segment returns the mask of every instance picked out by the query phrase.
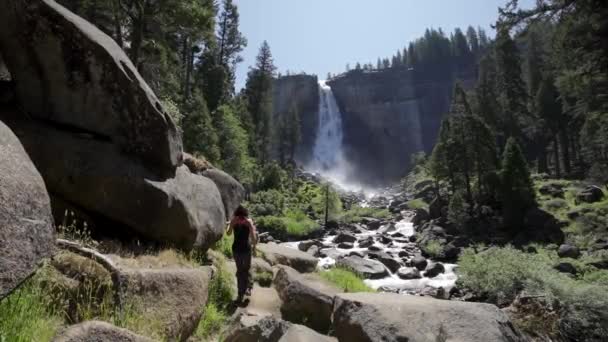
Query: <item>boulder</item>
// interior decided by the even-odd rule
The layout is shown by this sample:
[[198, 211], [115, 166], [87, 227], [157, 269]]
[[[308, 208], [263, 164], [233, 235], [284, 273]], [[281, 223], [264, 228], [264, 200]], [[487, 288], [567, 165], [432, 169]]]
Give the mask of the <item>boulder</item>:
[[443, 213], [443, 209], [446, 205], [445, 202], [438, 197], [436, 197], [430, 202], [429, 207], [429, 219], [436, 219], [441, 218]]
[[541, 186], [538, 188], [539, 193], [556, 198], [564, 198], [564, 194], [563, 185], [556, 183], [546, 183]]
[[422, 277], [419, 270], [415, 268], [400, 268], [397, 273], [398, 277], [405, 280], [418, 279], [422, 278]]
[[424, 209], [420, 208], [418, 208], [414, 210], [414, 214], [411, 219], [414, 226], [417, 226], [429, 220], [430, 216], [428, 212]]
[[422, 271], [426, 269], [428, 263], [426, 259], [424, 257], [420, 256], [417, 256], [412, 259], [412, 265], [419, 270]]
[[353, 243], [349, 242], [342, 242], [337, 245], [337, 248], [344, 249], [352, 249], [354, 247]]
[[594, 203], [602, 200], [604, 196], [602, 189], [596, 186], [590, 185], [576, 195], [575, 201], [577, 204], [582, 203]]
[[374, 244], [374, 240], [373, 237], [369, 236], [360, 240], [359, 240], [358, 244], [360, 248], [367, 248], [373, 245]]
[[438, 300], [426, 297], [410, 296], [387, 293], [348, 293], [337, 295], [334, 300], [333, 315], [333, 331], [339, 341], [359, 342], [392, 341], [456, 341], [479, 342], [511, 342], [526, 341], [525, 337], [514, 328], [507, 316], [494, 305], [488, 304]]
[[322, 335], [304, 326], [288, 322], [272, 316], [262, 316], [253, 314], [246, 312], [238, 312], [232, 319], [230, 324], [223, 334], [223, 342], [260, 342], [258, 341], [270, 342], [336, 342], [334, 338]]
[[562, 244], [559, 248], [557, 253], [560, 258], [573, 258], [575, 259], [579, 257], [581, 253], [578, 247], [567, 244]]
[[167, 178], [158, 176], [152, 171], [123, 153], [113, 144], [86, 136], [82, 136], [25, 120], [14, 119], [8, 122], [13, 127], [44, 179], [50, 193], [64, 201], [76, 204], [82, 209], [125, 226], [147, 239], [168, 243], [187, 249], [195, 247], [205, 249], [222, 237], [225, 221], [225, 212], [220, 193], [216, 185], [207, 178], [191, 173], [186, 166], [177, 167], [173, 176]]
[[350, 256], [337, 260], [337, 265], [348, 268], [359, 274], [365, 278], [370, 279], [380, 279], [385, 277], [389, 275], [384, 265], [378, 261], [365, 259], [357, 256]]
[[306, 273], [307, 272], [315, 272], [318, 261], [316, 258], [304, 252], [292, 248], [286, 247], [273, 243], [269, 243], [267, 244], [258, 244], [257, 247], [262, 253], [264, 259], [272, 265], [285, 265], [293, 268], [300, 272]]
[[230, 219], [235, 210], [245, 198], [245, 190], [243, 186], [230, 175], [218, 169], [208, 169], [203, 171], [201, 175], [212, 180], [219, 190], [226, 214], [226, 219]]
[[310, 247], [306, 252], [314, 257], [318, 257], [319, 256], [319, 252], [320, 250], [318, 246], [314, 245]]
[[309, 248], [316, 245], [317, 246], [321, 246], [322, 244], [322, 243], [316, 240], [306, 240], [298, 243], [298, 249], [303, 252], [309, 251], [308, 250]]
[[577, 274], [577, 270], [575, 266], [570, 263], [566, 262], [562, 262], [554, 266], [554, 269], [562, 273], [566, 273], [570, 274], [575, 275]]
[[275, 276], [273, 283], [282, 301], [281, 309], [282, 317], [287, 320], [294, 323], [303, 324], [319, 332], [327, 333], [331, 324], [331, 317], [333, 301], [333, 297], [338, 293], [343, 292], [336, 287], [326, 282], [315, 274], [301, 274], [294, 270], [288, 267], [280, 266]]
[[209, 283], [213, 275], [212, 267], [182, 268], [166, 267], [168, 268], [127, 268], [122, 271], [126, 281], [126, 296], [136, 298], [135, 302], [140, 310], [153, 314], [158, 321], [162, 322], [166, 335], [170, 340], [187, 338], [196, 330], [207, 302], [208, 296]]
[[368, 229], [373, 230], [377, 230], [381, 225], [381, 221], [378, 219], [366, 217], [363, 217], [361, 221], [364, 225], [366, 225]]
[[563, 243], [565, 237], [559, 221], [551, 214], [539, 208], [532, 208], [525, 213], [524, 220], [524, 225], [528, 228], [523, 235], [523, 237], [526, 242], [531, 241], [547, 243], [555, 243], [559, 244]]
[[[124, 52], [113, 39], [88, 22], [51, 0], [5, 0], [0, 3], [0, 22], [4, 23], [0, 34], [0, 50], [14, 80], [17, 99], [29, 117], [51, 123], [69, 130], [88, 134], [113, 146], [122, 152], [135, 157], [160, 176], [170, 176], [182, 160], [182, 145], [178, 130], [153, 93]], [[116, 163], [115, 168], [121, 168], [121, 164]]]
[[401, 264], [396, 260], [388, 254], [384, 252], [372, 252], [368, 253], [369, 258], [374, 259], [379, 261], [383, 264], [393, 273], [397, 272], [397, 271], [401, 266]]
[[143, 336], [138, 335], [126, 329], [120, 328], [106, 322], [98, 321], [88, 321], [70, 326], [64, 331], [54, 338], [52, 342], [90, 342], [94, 341], [131, 342], [152, 342], [153, 340]]
[[353, 234], [345, 233], [340, 233], [333, 239], [333, 243], [337, 244], [343, 242], [348, 242], [352, 243], [356, 241], [357, 241], [357, 239]]
[[445, 272], [445, 268], [443, 264], [439, 263], [435, 263], [430, 265], [428, 269], [424, 272], [424, 276], [429, 278], [433, 278]]
[[5, 296], [35, 271], [41, 260], [52, 255], [55, 237], [51, 206], [49, 196], [42, 178], [17, 138], [7, 126], [0, 122], [0, 299]]

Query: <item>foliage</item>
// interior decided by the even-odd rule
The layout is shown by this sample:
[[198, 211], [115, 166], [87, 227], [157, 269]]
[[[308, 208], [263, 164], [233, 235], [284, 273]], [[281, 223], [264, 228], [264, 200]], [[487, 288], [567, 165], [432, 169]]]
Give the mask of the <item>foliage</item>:
[[233, 257], [232, 249], [232, 245], [234, 240], [234, 235], [223, 234], [221, 239], [215, 243], [215, 245], [211, 248], [221, 253], [226, 257], [231, 258]]
[[227, 268], [225, 259], [221, 255], [213, 261], [216, 271], [209, 285], [209, 296], [207, 304], [203, 311], [202, 318], [193, 336], [206, 340], [211, 336], [216, 335], [226, 323], [229, 317], [228, 310], [235, 293], [233, 276]]
[[220, 157], [220, 153], [218, 145], [218, 136], [213, 124], [212, 120], [203, 97], [198, 91], [194, 91], [192, 98], [184, 103], [184, 117], [182, 125], [184, 149], [193, 153], [200, 153], [209, 161], [214, 164], [218, 162]]
[[457, 191], [451, 198], [449, 203], [448, 210], [448, 218], [459, 230], [463, 231], [471, 218], [469, 204], [466, 202], [464, 194], [462, 191]]
[[406, 202], [408, 207], [412, 209], [423, 209], [428, 211], [429, 207], [429, 205], [421, 199], [414, 199]]
[[363, 217], [368, 217], [380, 219], [387, 219], [391, 217], [390, 212], [386, 209], [381, 208], [367, 207], [353, 206], [348, 211], [344, 211], [339, 217], [339, 221], [346, 223], [360, 222]]
[[285, 194], [277, 190], [269, 190], [265, 191], [262, 191], [252, 194], [249, 201], [246, 205], [249, 209], [251, 214], [253, 217], [268, 216], [277, 216], [282, 215], [285, 208], [285, 203], [286, 201]]
[[290, 210], [287, 211], [285, 216], [278, 217], [276, 216], [263, 216], [258, 218], [256, 222], [257, 227], [262, 231], [269, 231], [274, 236], [305, 236], [319, 229], [320, 227], [318, 223], [312, 220], [301, 211]]
[[423, 246], [421, 246], [423, 251], [427, 254], [432, 258], [435, 258], [440, 256], [443, 252], [444, 247], [443, 246], [440, 242], [435, 240], [432, 240], [428, 242]]
[[242, 182], [250, 183], [252, 179], [253, 162], [248, 153], [248, 137], [238, 118], [235, 114], [233, 107], [228, 105], [221, 105], [215, 113], [216, 121], [214, 125], [217, 131], [218, 137], [221, 142], [219, 146], [220, 157], [219, 166], [225, 171], [235, 177]]
[[345, 292], [376, 292], [371, 288], [364, 283], [363, 278], [351, 270], [346, 268], [340, 267], [334, 267], [328, 270], [319, 271], [319, 275], [324, 279], [332, 283]]
[[338, 219], [342, 211], [342, 202], [338, 193], [329, 185], [325, 185], [323, 188], [319, 188], [315, 193], [315, 196], [312, 198], [311, 203], [313, 209], [317, 217], [324, 218], [325, 216], [326, 206], [328, 210], [328, 219], [333, 220]]
[[259, 177], [255, 188], [259, 191], [271, 190], [272, 189], [278, 190], [282, 190], [282, 185], [287, 177], [286, 173], [277, 162], [270, 162], [261, 169], [261, 173]]

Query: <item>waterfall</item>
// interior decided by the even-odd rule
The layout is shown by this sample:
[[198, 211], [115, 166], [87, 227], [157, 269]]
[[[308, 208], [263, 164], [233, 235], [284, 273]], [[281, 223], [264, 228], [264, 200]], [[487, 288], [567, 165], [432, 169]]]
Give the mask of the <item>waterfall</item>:
[[348, 181], [350, 170], [350, 164], [344, 159], [343, 143], [342, 115], [336, 101], [330, 86], [326, 84], [326, 81], [320, 80], [319, 86], [318, 128], [315, 142], [313, 147], [312, 160], [306, 168], [310, 171], [318, 173], [331, 181], [337, 185], [349, 190], [359, 190], [360, 186], [354, 186], [352, 181]]

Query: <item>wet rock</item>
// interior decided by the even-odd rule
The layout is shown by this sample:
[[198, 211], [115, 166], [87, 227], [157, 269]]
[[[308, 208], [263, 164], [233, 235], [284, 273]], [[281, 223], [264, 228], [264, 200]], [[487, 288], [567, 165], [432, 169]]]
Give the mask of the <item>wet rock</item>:
[[420, 256], [417, 256], [412, 259], [412, 265], [418, 269], [418, 270], [422, 271], [426, 269], [428, 263], [426, 259], [424, 257]]
[[380, 279], [389, 275], [385, 267], [381, 262], [373, 260], [364, 259], [357, 256], [349, 256], [338, 260], [337, 263], [340, 266], [346, 267], [351, 269], [365, 278], [370, 279]]
[[368, 247], [368, 250], [374, 252], [382, 251], [384, 249], [378, 246], [373, 245]]
[[378, 234], [386, 234], [397, 231], [396, 230], [396, 227], [394, 223], [390, 223], [382, 226], [377, 230]]
[[373, 245], [374, 244], [374, 240], [373, 237], [370, 236], [359, 240], [359, 247], [363, 248], [367, 248]]
[[391, 272], [391, 273], [395, 273], [401, 266], [401, 264], [387, 253], [383, 252], [372, 252], [368, 253], [368, 258], [374, 259], [379, 261], [387, 267]]
[[553, 268], [562, 273], [566, 273], [570, 274], [575, 275], [577, 274], [577, 270], [575, 266], [570, 263], [566, 262], [562, 262], [558, 264], [554, 266], [555, 267]]
[[352, 249], [354, 247], [353, 243], [349, 242], [342, 242], [337, 245], [337, 248], [346, 249]]
[[138, 335], [126, 329], [120, 328], [106, 322], [96, 321], [88, 321], [70, 326], [58, 336], [53, 339], [53, 342], [81, 342], [102, 341], [125, 342], [153, 342], [153, 340], [143, 336]]
[[594, 185], [590, 185], [576, 195], [575, 201], [577, 204], [582, 203], [593, 203], [598, 202], [602, 200], [604, 196], [602, 189]]
[[288, 267], [280, 266], [274, 278], [273, 283], [282, 302], [281, 307], [281, 311], [283, 318], [291, 322], [305, 325], [315, 330], [326, 333], [331, 325], [331, 317], [333, 301], [333, 297], [342, 291], [338, 288], [326, 282], [315, 274], [301, 274], [294, 270]]
[[312, 245], [306, 252], [314, 257], [318, 257], [319, 255], [319, 247], [315, 245]]
[[527, 340], [513, 327], [506, 314], [492, 304], [472, 303], [440, 300], [424, 297], [385, 293], [348, 293], [336, 295], [334, 302], [333, 315], [334, 319], [333, 326], [334, 335], [341, 341], [355, 342], [386, 341], [456, 341], [479, 342], [522, 342]]
[[381, 221], [378, 219], [365, 217], [363, 218], [362, 219], [362, 223], [366, 225], [369, 230], [375, 230], [379, 229], [381, 225]]
[[579, 257], [580, 255], [580, 251], [578, 247], [567, 244], [562, 244], [559, 248], [557, 253], [560, 258], [571, 258], [575, 259]]
[[446, 294], [445, 288], [441, 287], [437, 288], [430, 286], [425, 286], [420, 292], [421, 297], [422, 296], [427, 296], [432, 297], [438, 299], [447, 299], [449, 295], [450, 294]]
[[357, 237], [352, 234], [348, 233], [340, 233], [333, 239], [333, 243], [339, 244], [338, 243], [346, 242], [353, 243], [357, 241]]
[[278, 245], [274, 243], [270, 243], [266, 244], [262, 243], [257, 245], [258, 250], [262, 252], [264, 259], [272, 265], [285, 265], [293, 268], [300, 272], [306, 273], [307, 272], [314, 272], [318, 262], [316, 258], [308, 254], [295, 249]]
[[445, 268], [443, 264], [441, 263], [435, 263], [430, 265], [426, 271], [424, 272], [424, 276], [429, 278], [433, 278], [445, 272]]
[[313, 246], [321, 246], [322, 244], [320, 241], [316, 240], [306, 240], [299, 243], [298, 244], [298, 248], [299, 250], [304, 252], [308, 251], [309, 248]]
[[402, 258], [406, 258], [410, 256], [410, 253], [408, 251], [404, 250], [398, 252], [398, 257]]
[[380, 235], [379, 240], [381, 243], [386, 245], [391, 243], [392, 241], [393, 243], [393, 239], [389, 238], [391, 237], [385, 236], [381, 236]]
[[365, 253], [361, 251], [352, 251], [347, 255], [352, 256], [357, 256], [363, 258], [365, 257], [366, 253]]
[[28, 155], [17, 138], [9, 128], [0, 121], [0, 300], [34, 272], [42, 260], [51, 256], [53, 252], [55, 241], [54, 232], [55, 232], [49, 196], [44, 181]]
[[414, 210], [414, 214], [411, 219], [414, 226], [417, 226], [429, 220], [430, 219], [430, 215], [429, 214], [426, 210], [421, 208], [418, 208]]
[[398, 270], [397, 275], [402, 279], [407, 280], [418, 279], [422, 278], [422, 277], [419, 270], [415, 268], [402, 268]]
[[411, 235], [413, 236], [410, 236], [408, 240], [410, 241], [408, 242], [414, 243], [418, 240], [417, 239], [416, 235]]

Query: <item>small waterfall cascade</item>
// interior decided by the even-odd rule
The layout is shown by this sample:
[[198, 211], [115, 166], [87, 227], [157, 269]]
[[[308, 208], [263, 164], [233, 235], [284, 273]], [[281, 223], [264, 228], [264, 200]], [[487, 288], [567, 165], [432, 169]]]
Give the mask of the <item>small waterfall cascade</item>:
[[307, 168], [311, 171], [318, 173], [339, 185], [346, 185], [345, 181], [347, 177], [349, 167], [344, 158], [342, 144], [343, 137], [342, 122], [342, 116], [331, 88], [326, 82], [321, 80], [319, 84], [318, 130], [314, 146], [312, 159]]

